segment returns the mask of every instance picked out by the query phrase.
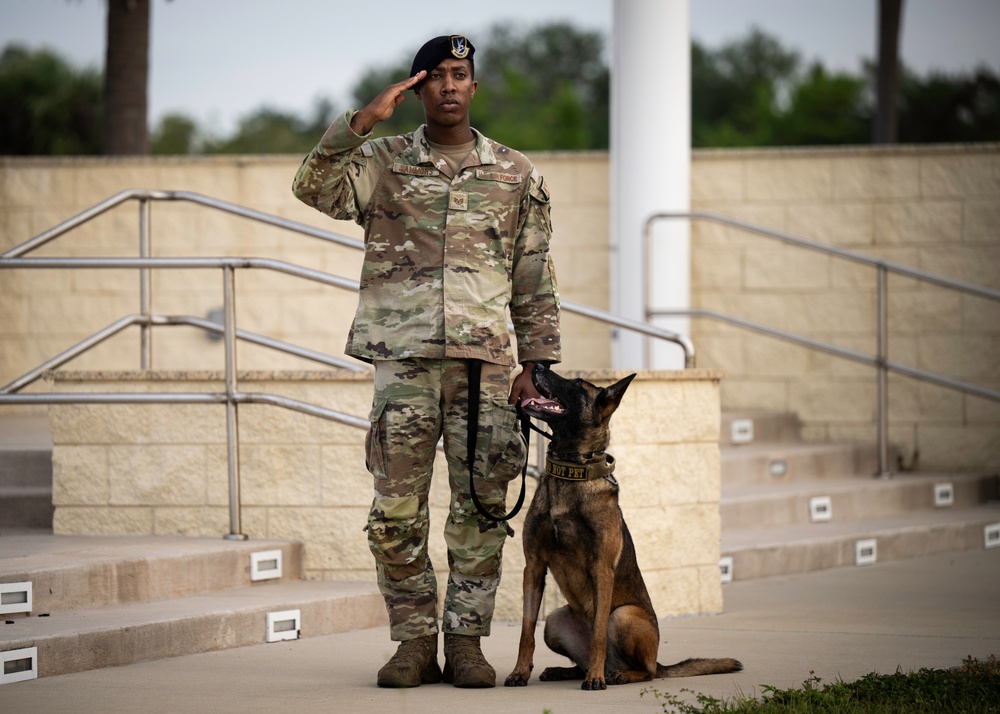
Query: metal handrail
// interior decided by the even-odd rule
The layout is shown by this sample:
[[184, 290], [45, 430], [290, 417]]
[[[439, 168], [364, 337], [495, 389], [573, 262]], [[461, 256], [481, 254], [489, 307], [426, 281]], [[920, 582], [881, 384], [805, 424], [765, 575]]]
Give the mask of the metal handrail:
[[[276, 395], [242, 393], [237, 390], [235, 362], [235, 342], [239, 339], [330, 365], [357, 371], [365, 368], [331, 356], [237, 329], [235, 323], [235, 270], [239, 268], [264, 268], [346, 289], [357, 290], [359, 282], [279, 261], [258, 258], [220, 259], [152, 258], [150, 243], [150, 202], [155, 201], [186, 201], [352, 248], [364, 249], [361, 241], [199, 194], [181, 191], [155, 191], [134, 189], [120, 192], [0, 255], [0, 268], [134, 268], [140, 272], [140, 313], [120, 319], [0, 389], [0, 404], [111, 403], [130, 401], [141, 403], [225, 403], [227, 411], [227, 456], [229, 480], [230, 532], [226, 538], [245, 539], [241, 527], [237, 403], [268, 403], [367, 428], [367, 420]], [[152, 361], [151, 329], [155, 325], [181, 325], [190, 325], [223, 334], [226, 357], [225, 394], [178, 395], [174, 394], [66, 395], [54, 394], [26, 395], [16, 393], [36, 380], [46, 371], [58, 367], [133, 325], [141, 327], [140, 359], [141, 369], [150, 369]], [[139, 259], [50, 258], [44, 259], [22, 257], [130, 200], [139, 200]], [[151, 313], [151, 272], [155, 268], [215, 268], [223, 271], [224, 325], [188, 316], [158, 316]]]
[[19, 257], [40, 247], [84, 224], [104, 213], [130, 200], [139, 200], [142, 209], [148, 201], [169, 201], [189, 202], [225, 212], [347, 247], [364, 250], [363, 242], [357, 239], [313, 227], [307, 224], [282, 218], [242, 206], [193, 192], [130, 189], [118, 193], [19, 245], [1, 254], [0, 258], [12, 258]]
[[[0, 268], [49, 269], [53, 268], [122, 269], [221, 269], [223, 274], [224, 321], [221, 327], [215, 322], [184, 316], [157, 316], [142, 314], [123, 317], [0, 389], [0, 404], [142, 403], [147, 404], [181, 403], [185, 404], [216, 403], [225, 404], [227, 416], [227, 458], [229, 485], [230, 531], [225, 538], [240, 540], [247, 538], [242, 532], [239, 466], [238, 405], [245, 403], [271, 404], [330, 419], [353, 426], [367, 428], [368, 420], [277, 395], [241, 392], [237, 388], [235, 340], [241, 339], [288, 353], [356, 371], [365, 369], [330, 356], [237, 329], [235, 314], [235, 271], [239, 268], [264, 268], [356, 291], [358, 282], [276, 260], [255, 258], [148, 258], [0, 258]], [[35, 381], [47, 371], [62, 365], [134, 325], [150, 328], [154, 325], [183, 325], [191, 325], [223, 334], [225, 346], [225, 393], [211, 393], [21, 394], [17, 392]], [[147, 349], [150, 341], [144, 337], [141, 345]]]
[[[339, 368], [360, 371], [369, 369], [339, 358], [236, 328], [235, 308], [235, 271], [243, 269], [266, 269], [357, 292], [360, 282], [278, 260], [259, 258], [152, 258], [150, 232], [151, 202], [156, 201], [186, 201], [357, 250], [365, 249], [362, 241], [192, 192], [140, 190], [122, 191], [0, 255], [0, 268], [53, 269], [137, 269], [140, 276], [140, 312], [117, 320], [0, 388], [0, 404], [111, 404], [132, 403], [155, 404], [225, 404], [227, 415], [227, 458], [229, 482], [230, 533], [225, 538], [242, 539], [239, 464], [238, 404], [256, 403], [274, 405], [364, 429], [370, 428], [366, 419], [278, 395], [238, 391], [235, 342], [241, 340]], [[225, 391], [221, 393], [61, 393], [23, 394], [19, 392], [43, 376], [133, 326], [140, 326], [140, 365], [144, 371], [152, 366], [152, 327], [188, 325], [222, 335], [225, 345]], [[37, 258], [25, 256], [111, 210], [131, 200], [139, 201], [139, 258]], [[217, 269], [222, 271], [224, 303], [222, 323], [186, 315], [156, 315], [151, 312], [152, 269]], [[694, 346], [687, 337], [584, 305], [562, 301], [563, 310], [677, 344], [684, 350], [686, 367], [694, 367]], [[537, 475], [539, 469], [529, 467], [529, 471]]]
[[[314, 227], [304, 223], [281, 218], [249, 208], [192, 192], [130, 189], [122, 191], [0, 255], [0, 266], [5, 258], [18, 258], [48, 243], [106, 212], [130, 200], [140, 200], [140, 258], [149, 258], [149, 202], [154, 201], [181, 201], [193, 203], [357, 250], [365, 250], [363, 241]], [[569, 312], [677, 344], [684, 351], [685, 367], [693, 368], [696, 361], [694, 345], [687, 336], [652, 326], [644, 322], [624, 318], [602, 310], [570, 301], [560, 301], [561, 308]], [[152, 265], [140, 266], [141, 274], [141, 313], [149, 318], [149, 269]], [[142, 358], [143, 368], [149, 368], [148, 334], [144, 332]], [[319, 276], [328, 274], [311, 271]], [[67, 267], [52, 264], [48, 267]]]
[[[718, 320], [736, 326], [875, 367], [877, 371], [877, 431], [879, 476], [888, 476], [888, 373], [892, 372], [1000, 402], [1000, 391], [952, 379], [946, 376], [890, 361], [888, 357], [887, 276], [890, 272], [927, 283], [1000, 302], [1000, 290], [959, 280], [837, 246], [829, 245], [787, 232], [773, 229], [708, 211], [662, 212], [650, 215], [644, 223], [643, 246], [646, 269], [644, 289], [645, 320], [663, 316], [703, 317]], [[877, 350], [874, 356], [713, 310], [704, 309], [666, 310], [652, 308], [651, 281], [649, 274], [653, 223], [664, 219], [708, 220], [731, 226], [791, 245], [816, 251], [869, 266], [877, 270]]]
[[[145, 325], [149, 322], [154, 325], [169, 326], [181, 325], [192, 326], [224, 336], [224, 325], [207, 319], [181, 315], [154, 315], [149, 318], [139, 315], [130, 315], [122, 318], [45, 362], [4, 386], [0, 387], [0, 395], [15, 393], [35, 382], [47, 372], [58, 368], [128, 328], [134, 325]], [[237, 339], [330, 366], [351, 371], [368, 371], [367, 368], [337, 357], [237, 328], [236, 333]]]

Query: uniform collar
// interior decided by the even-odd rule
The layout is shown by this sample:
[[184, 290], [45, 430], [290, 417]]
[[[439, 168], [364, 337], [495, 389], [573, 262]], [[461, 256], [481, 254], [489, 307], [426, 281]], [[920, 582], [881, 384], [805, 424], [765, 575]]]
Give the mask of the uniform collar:
[[[431, 148], [426, 138], [426, 125], [422, 125], [413, 133], [413, 146], [410, 158], [414, 165], [430, 164], [438, 168], [445, 164], [443, 157]], [[472, 165], [488, 165], [497, 163], [496, 157], [488, 139], [474, 128], [471, 128], [476, 140], [476, 146], [474, 151], [475, 157], [471, 156], [467, 161], [476, 162]]]

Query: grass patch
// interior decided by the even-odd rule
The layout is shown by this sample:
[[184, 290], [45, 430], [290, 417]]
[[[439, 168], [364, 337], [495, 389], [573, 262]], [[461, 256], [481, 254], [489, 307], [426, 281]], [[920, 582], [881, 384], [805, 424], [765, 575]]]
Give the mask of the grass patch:
[[964, 660], [962, 666], [947, 670], [925, 669], [905, 674], [899, 671], [891, 675], [869, 674], [859, 680], [848, 683], [841, 680], [827, 685], [814, 675], [798, 689], [781, 690], [767, 685], [762, 686], [763, 695], [760, 699], [743, 696], [720, 700], [685, 689], [680, 690], [696, 696], [697, 704], [681, 701], [677, 695], [659, 692], [655, 689], [643, 689], [641, 695], [651, 694], [662, 706], [664, 712], [678, 712], [682, 714], [819, 713], [842, 714], [936, 714], [940, 713], [969, 714], [1000, 713], [1000, 664], [994, 654], [984, 661], [970, 657]]

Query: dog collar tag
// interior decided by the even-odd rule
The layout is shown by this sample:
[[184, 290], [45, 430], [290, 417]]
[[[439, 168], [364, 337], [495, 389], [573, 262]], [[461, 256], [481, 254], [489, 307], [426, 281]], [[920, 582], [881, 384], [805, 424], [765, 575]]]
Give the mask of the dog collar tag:
[[561, 479], [575, 481], [585, 481], [588, 477], [588, 466], [579, 466], [561, 463], [556, 463], [549, 459], [546, 463], [546, 469], [549, 475]]
[[615, 464], [614, 457], [605, 454], [601, 461], [587, 464], [576, 464], [554, 460], [547, 455], [546, 462], [546, 473], [555, 478], [572, 481], [585, 481], [608, 476], [613, 473]]

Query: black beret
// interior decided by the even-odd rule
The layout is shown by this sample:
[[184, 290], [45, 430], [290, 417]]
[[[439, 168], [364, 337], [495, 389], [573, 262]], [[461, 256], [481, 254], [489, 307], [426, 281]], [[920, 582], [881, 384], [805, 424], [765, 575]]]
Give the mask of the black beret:
[[422, 70], [430, 71], [437, 67], [444, 59], [452, 58], [459, 59], [466, 59], [473, 63], [473, 57], [475, 49], [471, 42], [463, 35], [446, 35], [434, 38], [425, 43], [419, 50], [414, 58], [410, 72], [411, 77], [415, 75]]

